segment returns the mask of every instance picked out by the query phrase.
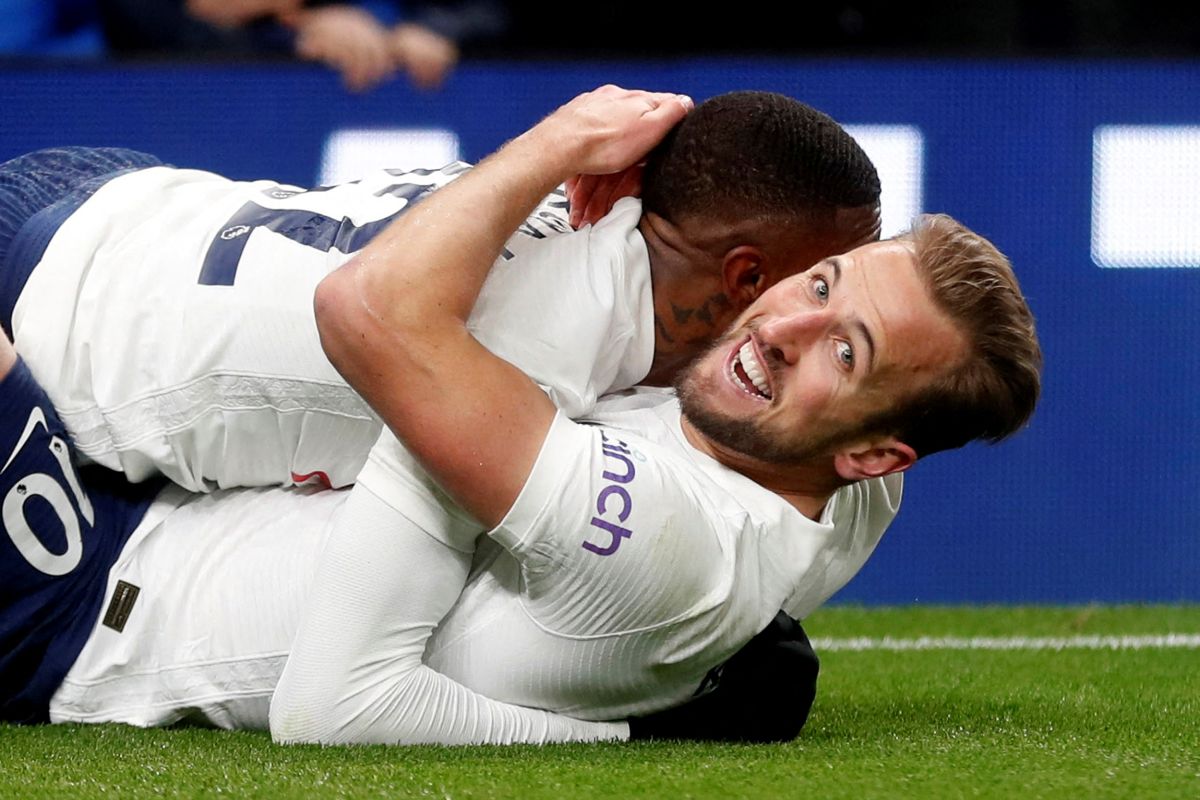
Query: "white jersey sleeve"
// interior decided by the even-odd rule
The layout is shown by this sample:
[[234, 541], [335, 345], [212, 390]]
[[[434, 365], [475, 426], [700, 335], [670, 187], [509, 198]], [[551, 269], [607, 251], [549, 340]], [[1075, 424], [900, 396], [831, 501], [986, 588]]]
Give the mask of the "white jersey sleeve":
[[353, 494], [341, 524], [327, 545], [307, 611], [271, 704], [270, 725], [275, 740], [285, 742], [432, 744], [535, 743], [629, 738], [627, 723], [586, 722], [543, 711], [497, 702], [474, 692], [421, 664], [428, 636], [457, 599], [469, 566], [469, 557], [430, 538], [405, 517], [360, 487]]
[[[392, 448], [389, 460], [375, 460], [353, 491], [351, 503], [373, 512], [347, 515], [339, 521], [318, 573], [314, 593], [274, 701], [271, 726], [277, 739], [312, 741], [496, 741], [491, 732], [509, 742], [518, 730], [523, 741], [624, 737], [625, 728], [594, 728], [540, 711], [513, 716], [520, 706], [552, 709], [592, 720], [617, 720], [667, 707], [691, 695], [705, 674], [763, 626], [730, 600], [736, 549], [724, 520], [712, 519], [687, 483], [674, 480], [674, 464], [644, 464], [624, 442], [597, 426], [572, 424], [560, 411], [522, 497], [492, 538], [513, 552], [525, 576], [520, 601], [537, 628], [552, 631], [549, 641], [531, 638], [520, 617], [490, 626], [459, 598], [481, 526], [450, 503], [401, 447]], [[492, 674], [464, 673], [465, 683], [456, 682], [428, 658], [430, 635], [441, 624], [463, 634], [450, 637], [464, 645], [490, 637], [485, 648], [499, 659]], [[572, 640], [584, 642], [583, 660], [557, 671]], [[543, 678], [555, 688], [535, 699], [520, 692], [543, 685]], [[462, 686], [514, 705], [489, 706]], [[508, 600], [497, 597], [490, 610], [514, 608]], [[386, 499], [374, 496], [376, 480], [388, 490]], [[601, 650], [592, 654], [587, 641], [602, 642]], [[669, 678], [659, 672], [662, 663], [672, 664]], [[633, 482], [635, 507], [626, 489]], [[577, 517], [592, 521], [581, 530]]]
[[584, 719], [615, 719], [661, 709], [688, 697], [708, 670], [727, 659], [794, 599], [802, 608], [839, 587], [858, 568], [894, 515], [892, 509], [846, 502], [838, 507], [864, 512], [858, 516], [832, 512], [820, 520], [808, 519], [777, 495], [692, 448], [681, 430], [675, 401], [596, 415], [592, 424], [578, 424], [558, 415], [518, 500], [482, 548], [462, 598], [440, 626], [427, 650], [428, 665], [497, 699], [561, 711]]

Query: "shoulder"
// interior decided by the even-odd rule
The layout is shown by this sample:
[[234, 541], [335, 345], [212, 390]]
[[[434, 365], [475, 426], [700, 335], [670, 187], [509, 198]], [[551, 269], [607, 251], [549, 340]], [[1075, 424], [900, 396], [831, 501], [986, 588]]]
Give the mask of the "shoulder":
[[882, 477], [859, 481], [841, 488], [835, 493], [826, 510], [824, 518], [859, 544], [873, 546], [878, 540], [899, 511], [903, 492], [904, 478], [900, 472]]
[[743, 519], [729, 518], [713, 496], [711, 483], [673, 447], [631, 431], [600, 425], [574, 423], [559, 416], [524, 491], [492, 536], [518, 559], [524, 576], [528, 603], [557, 620], [582, 601], [589, 605], [590, 622], [567, 615], [580, 630], [612, 632], [667, 624], [696, 616], [724, 602]]
[[611, 516], [619, 523], [643, 522], [654, 527], [694, 512], [706, 515], [716, 509], [710, 478], [692, 460], [671, 434], [665, 421], [650, 409], [635, 409], [606, 413], [602, 419], [576, 423], [559, 412], [552, 424], [524, 490], [496, 532], [509, 538], [518, 529], [531, 532], [547, 527], [551, 517], [579, 505], [590, 509], [597, 520]]

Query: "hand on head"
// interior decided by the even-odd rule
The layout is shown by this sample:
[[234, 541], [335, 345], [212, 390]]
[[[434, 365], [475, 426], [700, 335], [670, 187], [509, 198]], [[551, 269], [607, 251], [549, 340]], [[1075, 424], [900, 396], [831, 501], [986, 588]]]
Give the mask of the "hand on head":
[[691, 99], [683, 95], [624, 89], [613, 85], [607, 85], [577, 97], [548, 116], [526, 134], [544, 143], [547, 154], [558, 153], [563, 174], [569, 177], [577, 175], [607, 175], [620, 172], [638, 163], [693, 107]]

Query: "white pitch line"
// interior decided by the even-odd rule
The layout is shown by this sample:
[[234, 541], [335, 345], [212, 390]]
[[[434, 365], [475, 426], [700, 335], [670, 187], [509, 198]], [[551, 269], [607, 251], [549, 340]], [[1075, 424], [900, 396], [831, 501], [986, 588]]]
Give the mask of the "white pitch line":
[[1166, 634], [1160, 635], [1041, 637], [924, 637], [904, 639], [890, 637], [874, 638], [865, 637], [843, 638], [814, 638], [810, 641], [817, 652], [882, 650], [889, 651], [944, 650], [1044, 650], [1089, 649], [1095, 650], [1186, 649], [1200, 648], [1200, 634]]

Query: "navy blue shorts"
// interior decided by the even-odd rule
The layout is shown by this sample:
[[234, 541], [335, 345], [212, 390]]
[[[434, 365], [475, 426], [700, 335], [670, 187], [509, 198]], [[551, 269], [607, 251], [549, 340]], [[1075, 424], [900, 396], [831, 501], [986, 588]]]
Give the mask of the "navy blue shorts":
[[129, 485], [122, 475], [99, 467], [75, 469], [69, 437], [46, 395], [20, 360], [0, 383], [0, 664], [0, 721], [27, 723], [48, 721], [49, 701], [81, 651], [99, 615], [110, 569], [163, 483]]
[[0, 325], [11, 340], [11, 319], [14, 306], [32, 270], [40, 260], [52, 236], [63, 222], [98, 189], [114, 177], [129, 171], [162, 165], [161, 161], [152, 155], [120, 148], [65, 147], [35, 151], [0, 164]]

